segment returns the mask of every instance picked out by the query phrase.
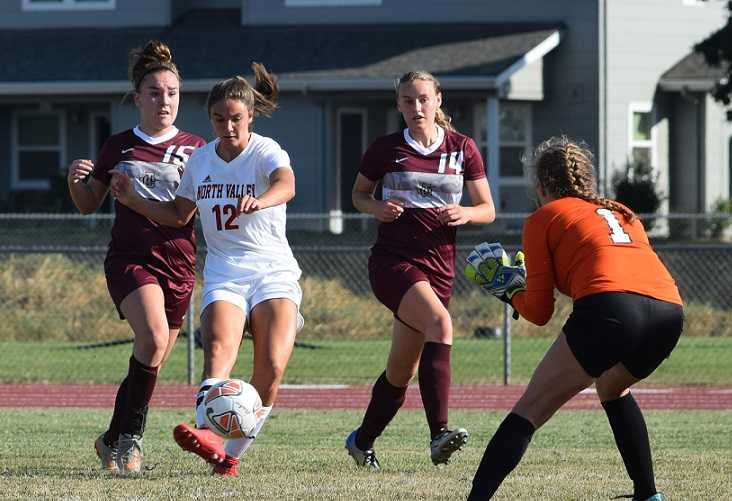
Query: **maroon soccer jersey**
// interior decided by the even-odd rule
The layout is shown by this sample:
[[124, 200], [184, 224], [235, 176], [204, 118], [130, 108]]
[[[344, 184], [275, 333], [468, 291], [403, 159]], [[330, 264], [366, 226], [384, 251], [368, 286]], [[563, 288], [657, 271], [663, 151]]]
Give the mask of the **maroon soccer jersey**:
[[[110, 137], [103, 146], [92, 173], [93, 177], [106, 185], [110, 184], [111, 176], [108, 171], [114, 168], [125, 173], [130, 177], [134, 190], [144, 198], [160, 201], [170, 201], [174, 199], [186, 161], [196, 148], [205, 144], [203, 139], [195, 135], [175, 129], [169, 134], [161, 138], [150, 138], [136, 127]], [[196, 251], [193, 218], [184, 228], [173, 228], [156, 223], [115, 201], [116, 213], [106, 261], [114, 260], [144, 265], [156, 273], [179, 283], [192, 281], [195, 275], [195, 259]]]
[[438, 218], [438, 209], [444, 205], [460, 203], [464, 181], [485, 178], [485, 171], [483, 161], [475, 142], [465, 135], [439, 128], [439, 136], [434, 145], [427, 149], [410, 137], [408, 130], [378, 138], [364, 154], [359, 172], [372, 181], [383, 180], [383, 199], [400, 199], [404, 204], [404, 213], [393, 222], [379, 224], [377, 240], [372, 250], [372, 264], [378, 266], [378, 256], [400, 257], [418, 265], [423, 271], [449, 279], [450, 283], [455, 273], [455, 245], [456, 227], [445, 226]]

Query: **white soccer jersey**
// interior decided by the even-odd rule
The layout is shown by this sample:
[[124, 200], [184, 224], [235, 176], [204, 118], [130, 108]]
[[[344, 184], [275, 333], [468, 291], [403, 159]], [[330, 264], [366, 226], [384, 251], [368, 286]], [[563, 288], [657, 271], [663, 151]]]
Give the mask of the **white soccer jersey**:
[[194, 201], [197, 205], [207, 246], [207, 252], [204, 274], [205, 281], [221, 282], [228, 280], [256, 279], [273, 272], [288, 271], [294, 274], [297, 281], [301, 272], [286, 239], [286, 203], [236, 217], [238, 197], [248, 194], [258, 197], [268, 189], [272, 172], [281, 167], [291, 168], [289, 156], [275, 140], [252, 133], [248, 144], [238, 157], [227, 163], [219, 157], [216, 151], [218, 139], [196, 150], [190, 157], [178, 188], [176, 195]]

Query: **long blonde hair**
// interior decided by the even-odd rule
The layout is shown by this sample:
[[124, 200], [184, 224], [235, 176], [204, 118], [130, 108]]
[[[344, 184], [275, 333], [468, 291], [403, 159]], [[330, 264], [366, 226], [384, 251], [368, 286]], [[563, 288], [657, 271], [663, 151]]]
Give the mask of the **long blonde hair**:
[[558, 137], [552, 137], [537, 146], [530, 157], [524, 159], [524, 167], [531, 184], [535, 186], [540, 186], [548, 193], [557, 198], [568, 197], [576, 197], [614, 211], [620, 212], [627, 221], [631, 222], [637, 217], [634, 212], [616, 201], [600, 196], [596, 188], [596, 177], [592, 153], [587, 145], [583, 142], [573, 140], [563, 135]]
[[243, 76], [237, 76], [223, 80], [214, 85], [207, 98], [207, 109], [210, 115], [212, 106], [225, 99], [234, 99], [242, 102], [253, 116], [269, 116], [277, 109], [277, 99], [279, 92], [277, 76], [271, 73], [260, 63], [252, 63], [251, 67], [255, 75], [255, 83], [253, 87]]
[[[433, 83], [436, 94], [441, 94], [442, 90], [439, 82], [436, 77], [427, 71], [419, 70], [415, 71], [411, 71], [404, 74], [396, 81], [395, 88], [397, 99], [401, 85], [418, 80], [429, 81]], [[441, 107], [436, 110], [435, 121], [436, 124], [447, 130], [456, 131], [456, 128], [453, 126], [451, 117], [447, 115]]]

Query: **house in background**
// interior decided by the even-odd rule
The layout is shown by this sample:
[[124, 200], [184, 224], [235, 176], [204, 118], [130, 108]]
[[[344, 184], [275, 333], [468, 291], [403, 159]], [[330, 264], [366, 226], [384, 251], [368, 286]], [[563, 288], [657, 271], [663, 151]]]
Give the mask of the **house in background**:
[[732, 198], [732, 112], [713, 100], [709, 93], [724, 73], [724, 67], [712, 68], [707, 65], [700, 53], [689, 53], [661, 76], [657, 98], [659, 114], [668, 119], [668, 148], [670, 181], [669, 204], [679, 212], [693, 213], [706, 211], [715, 201]]
[[[136, 125], [136, 110], [125, 94], [130, 91], [126, 68], [128, 50], [156, 37], [169, 44], [184, 78], [178, 126], [206, 137], [212, 136], [204, 107], [206, 93], [217, 80], [237, 74], [251, 75], [250, 62], [259, 60], [280, 77], [280, 108], [271, 119], [257, 119], [255, 129], [278, 140], [290, 154], [297, 176], [297, 194], [289, 212], [338, 214], [353, 211], [349, 195], [362, 152], [373, 139], [401, 127], [395, 106], [394, 79], [409, 69], [424, 69], [437, 75], [443, 86], [445, 107], [459, 130], [472, 136], [482, 149], [496, 204], [503, 213], [530, 210], [520, 159], [539, 140], [560, 133], [583, 139], [596, 151], [600, 188], [610, 194], [610, 179], [633, 158], [648, 160], [659, 172], [662, 192], [671, 193], [669, 210], [705, 210], [717, 197], [730, 197], [729, 182], [707, 186], [722, 173], [729, 180], [729, 150], [696, 158], [683, 148], [690, 136], [707, 138], [711, 134], [730, 139], [723, 111], [703, 97], [707, 111], [691, 125], [688, 92], [665, 87], [674, 76], [672, 66], [691, 50], [692, 45], [725, 24], [724, 2], [688, 0], [518, 0], [488, 3], [478, 0], [10, 0], [0, 3], [0, 148], [0, 207], [3, 211], [62, 211], [65, 188], [57, 173], [75, 157], [93, 157], [107, 135]], [[691, 199], [685, 188], [689, 176], [708, 181]]]

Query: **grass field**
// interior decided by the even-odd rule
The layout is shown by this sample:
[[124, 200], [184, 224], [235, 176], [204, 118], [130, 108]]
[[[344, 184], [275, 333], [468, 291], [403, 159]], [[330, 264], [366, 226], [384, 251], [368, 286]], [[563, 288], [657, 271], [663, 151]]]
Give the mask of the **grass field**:
[[[3, 362], [0, 366], [0, 383], [16, 382], [89, 383], [118, 383], [126, 372], [131, 349], [130, 344], [88, 349], [79, 349], [80, 344], [53, 342], [0, 342], [0, 351], [3, 355]], [[347, 341], [324, 340], [307, 342], [304, 347], [296, 348], [285, 376], [285, 384], [334, 383], [371, 384], [384, 367], [391, 340], [379, 339]], [[645, 382], [658, 385], [729, 385], [732, 362], [732, 337], [683, 337], [671, 357]], [[502, 352], [503, 344], [501, 339], [457, 339], [452, 353], [453, 384], [482, 383], [501, 383], [503, 371]], [[511, 383], [525, 383], [552, 340], [548, 338], [531, 338], [517, 337], [512, 340], [512, 372]], [[187, 383], [187, 340], [181, 339], [161, 372], [160, 382]], [[233, 374], [247, 380], [251, 366], [251, 342], [245, 341], [242, 345], [238, 364]], [[195, 363], [195, 381], [202, 366], [202, 350], [196, 350]]]
[[[344, 436], [359, 423], [360, 411], [275, 411], [254, 448], [246, 455], [239, 478], [214, 478], [202, 460], [179, 450], [170, 437], [172, 426], [189, 418], [189, 412], [152, 410], [146, 435], [146, 464], [150, 469], [137, 478], [116, 478], [99, 472], [92, 444], [108, 419], [109, 411], [66, 409], [27, 410], [3, 408], [0, 418], [1, 499], [102, 499], [123, 500], [196, 499], [329, 500], [443, 500], [464, 499], [485, 445], [504, 414], [491, 412], [452, 411], [451, 421], [472, 430], [471, 440], [448, 467], [434, 467], [428, 459], [427, 430], [422, 411], [402, 411], [376, 445], [383, 470], [376, 474], [356, 469], [342, 447]], [[604, 500], [632, 491], [603, 413], [594, 411], [559, 412], [535, 437], [523, 461], [504, 484], [495, 500]], [[670, 501], [728, 499], [732, 489], [732, 436], [729, 432], [730, 411], [699, 412], [658, 411], [646, 413], [654, 450], [657, 484]]]

